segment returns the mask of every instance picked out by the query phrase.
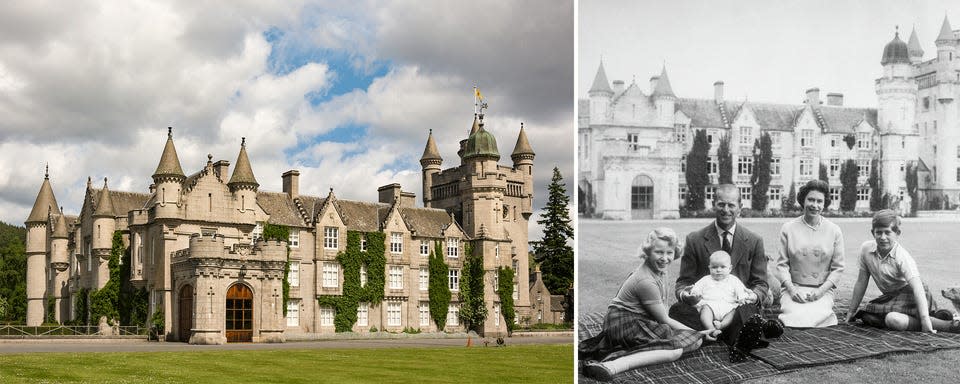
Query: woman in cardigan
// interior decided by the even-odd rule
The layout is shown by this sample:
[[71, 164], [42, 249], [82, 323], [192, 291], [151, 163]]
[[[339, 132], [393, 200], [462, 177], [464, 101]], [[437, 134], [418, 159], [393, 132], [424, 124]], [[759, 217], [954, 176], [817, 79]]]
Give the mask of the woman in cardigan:
[[603, 330], [597, 335], [579, 343], [578, 350], [586, 375], [608, 381], [615, 374], [643, 366], [676, 360], [685, 352], [696, 350], [701, 344], [701, 337], [715, 340], [719, 330], [697, 332], [669, 317], [665, 304], [667, 299], [666, 278], [667, 268], [672, 261], [680, 256], [681, 245], [674, 231], [668, 228], [657, 228], [649, 234], [642, 245], [640, 255], [642, 262], [628, 277], [612, 300], [604, 319]]
[[780, 300], [782, 312], [780, 318], [786, 327], [824, 327], [838, 324], [838, 320], [833, 311], [835, 289], [839, 282], [844, 266], [844, 245], [843, 236], [839, 227], [822, 216], [822, 211], [828, 207], [830, 203], [828, 183], [820, 180], [811, 180], [801, 187], [797, 199], [803, 208], [803, 215], [786, 223], [781, 227], [779, 252], [777, 262], [777, 276], [781, 282], [781, 293]]

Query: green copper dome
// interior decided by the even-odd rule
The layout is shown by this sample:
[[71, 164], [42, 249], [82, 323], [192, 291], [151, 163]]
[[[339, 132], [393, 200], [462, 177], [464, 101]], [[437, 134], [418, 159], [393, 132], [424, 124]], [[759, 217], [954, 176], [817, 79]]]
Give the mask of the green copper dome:
[[466, 143], [463, 158], [467, 159], [475, 157], [492, 157], [499, 161], [500, 157], [495, 137], [481, 126], [479, 130], [469, 136]]

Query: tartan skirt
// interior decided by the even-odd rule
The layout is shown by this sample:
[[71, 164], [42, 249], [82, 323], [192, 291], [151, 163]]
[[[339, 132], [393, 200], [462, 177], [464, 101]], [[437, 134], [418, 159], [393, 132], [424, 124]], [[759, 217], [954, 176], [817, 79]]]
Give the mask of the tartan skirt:
[[[884, 294], [872, 300], [865, 305], [862, 311], [877, 315], [882, 317], [891, 312], [899, 312], [919, 319], [919, 312], [912, 288], [908, 285], [898, 291]], [[929, 312], [937, 311], [937, 306], [935, 301], [926, 284], [923, 284]]]
[[588, 360], [607, 361], [642, 351], [683, 349], [685, 353], [696, 349], [701, 336], [696, 331], [675, 329], [666, 324], [659, 323], [639, 314], [615, 307], [610, 307], [604, 319], [603, 330], [595, 336], [578, 342], [579, 360]]

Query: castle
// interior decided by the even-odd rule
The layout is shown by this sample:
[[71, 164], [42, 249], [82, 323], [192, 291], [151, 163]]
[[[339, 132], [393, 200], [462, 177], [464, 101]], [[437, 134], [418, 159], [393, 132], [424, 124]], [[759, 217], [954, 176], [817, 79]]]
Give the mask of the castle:
[[[220, 344], [230, 341], [277, 342], [296, 335], [334, 333], [335, 307], [320, 305], [319, 297], [343, 295], [344, 271], [336, 256], [347, 249], [348, 232], [384, 233], [384, 299], [378, 303], [359, 303], [353, 332], [365, 332], [373, 327], [395, 333], [409, 328], [425, 331], [460, 331], [458, 293], [466, 243], [483, 256], [485, 306], [488, 313], [482, 329], [487, 334], [507, 334], [496, 289], [498, 266], [515, 268], [514, 297], [517, 319], [530, 317], [528, 254], [528, 221], [532, 211], [534, 154], [521, 124], [510, 166], [498, 164], [500, 157], [495, 137], [484, 128], [482, 109], [474, 119], [467, 138], [460, 141], [459, 165], [445, 169], [431, 131], [421, 158], [423, 207], [416, 207], [415, 196], [395, 184], [380, 187], [378, 203], [339, 199], [332, 190], [325, 197], [300, 195], [298, 170], [282, 173], [282, 192], [261, 191], [254, 175], [243, 139], [232, 174], [229, 160], [213, 161], [211, 154], [198, 172], [188, 175], [182, 169], [170, 129], [148, 193], [110, 190], [105, 178], [101, 189], [88, 182], [82, 209], [76, 217], [62, 212], [46, 174], [27, 223], [27, 326], [40, 325], [48, 315], [61, 323], [73, 319], [77, 295], [105, 286], [109, 278], [108, 262], [114, 232], [119, 230], [130, 253], [130, 275], [121, 277], [149, 291], [149, 313], [162, 311], [166, 338], [198, 344]], [[437, 241], [442, 244], [452, 296], [445, 328], [439, 330], [429, 315], [428, 256]], [[261, 240], [265, 223], [289, 228], [287, 243]], [[289, 300], [282, 302], [284, 268], [288, 261]], [[361, 285], [365, 280], [367, 269], [361, 268]], [[52, 314], [44, 303], [52, 301]]]
[[878, 163], [882, 192], [891, 196], [905, 212], [912, 199], [906, 191], [906, 173], [911, 166], [918, 170], [918, 207], [935, 208], [955, 206], [960, 200], [960, 111], [954, 100], [960, 98], [960, 31], [953, 31], [946, 16], [936, 40], [936, 56], [926, 60], [914, 29], [907, 43], [900, 39], [898, 31], [883, 50], [880, 62], [882, 74], [875, 82], [878, 108], [856, 108], [844, 106], [842, 93], [827, 93], [825, 105], [818, 88], [807, 89], [804, 103], [797, 105], [725, 100], [723, 81], [715, 82], [713, 99], [679, 98], [673, 91], [665, 66], [659, 76], [652, 77], [646, 93], [636, 82], [627, 86], [620, 80], [609, 82], [601, 61], [587, 98], [578, 101], [579, 169], [578, 185], [581, 198], [580, 213], [613, 219], [676, 218], [686, 196], [685, 155], [690, 151], [695, 130], [705, 130], [710, 145], [708, 166], [711, 182], [704, 193], [710, 206], [718, 179], [717, 150], [720, 136], [730, 137], [734, 183], [739, 187], [745, 208], [750, 208], [754, 140], [769, 132], [772, 142], [771, 182], [767, 194], [774, 208], [792, 189], [818, 176], [821, 165], [827, 169], [832, 200], [838, 203], [841, 189], [840, 168], [850, 158], [858, 167], [857, 209], [868, 209], [871, 190], [868, 181], [874, 159]]

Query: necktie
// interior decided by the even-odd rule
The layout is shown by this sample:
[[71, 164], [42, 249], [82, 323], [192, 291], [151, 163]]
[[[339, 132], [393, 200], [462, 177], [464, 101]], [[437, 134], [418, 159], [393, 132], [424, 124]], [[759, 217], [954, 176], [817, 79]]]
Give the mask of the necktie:
[[729, 237], [730, 233], [728, 231], [724, 231], [721, 236], [722, 236], [722, 250], [728, 253], [732, 252], [731, 251], [731, 246]]

